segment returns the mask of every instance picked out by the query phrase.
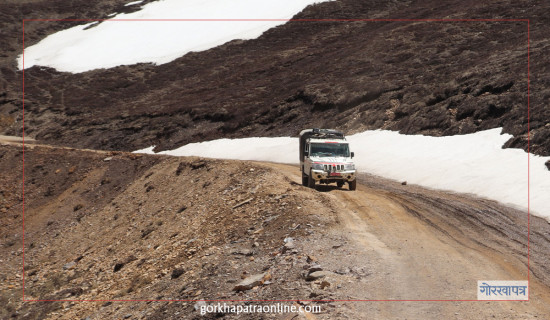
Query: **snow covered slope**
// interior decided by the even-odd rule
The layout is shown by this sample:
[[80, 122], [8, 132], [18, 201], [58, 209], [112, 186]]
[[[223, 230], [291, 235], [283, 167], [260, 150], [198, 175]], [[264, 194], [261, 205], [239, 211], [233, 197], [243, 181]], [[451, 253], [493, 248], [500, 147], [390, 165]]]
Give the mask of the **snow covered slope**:
[[[527, 209], [528, 197], [528, 154], [520, 149], [504, 149], [500, 147], [512, 136], [500, 133], [502, 129], [498, 128], [472, 134], [442, 137], [434, 137], [418, 135], [404, 135], [391, 131], [368, 131], [347, 137], [356, 156], [354, 160], [359, 170], [388, 178], [438, 189], [475, 194], [523, 209]], [[298, 163], [298, 138], [246, 138], [233, 140], [225, 139], [189, 144], [174, 150], [161, 152], [161, 154], [180, 156], [197, 156], [232, 159], [269, 161], [287, 163]], [[530, 208], [532, 213], [550, 220], [550, 202], [548, 198], [550, 191], [550, 173], [544, 164], [550, 157], [542, 157], [529, 154], [530, 168]], [[152, 147], [135, 152], [152, 153]]]
[[[37, 44], [25, 49], [24, 69], [36, 65], [52, 67], [60, 71], [78, 73], [100, 68], [111, 68], [116, 66], [143, 63], [163, 64], [182, 56], [191, 51], [200, 51], [209, 49], [235, 39], [252, 39], [258, 37], [267, 30], [282, 24], [309, 5], [328, 0], [264, 0], [260, 1], [248, 0], [163, 0], [145, 5], [140, 11], [129, 14], [119, 14], [109, 20], [99, 23], [95, 22], [70, 28], [47, 37]], [[23, 69], [23, 57], [19, 56], [18, 61], [19, 69]], [[140, 2], [131, 2], [127, 5], [136, 5]], [[92, 24], [97, 24], [89, 29]]]

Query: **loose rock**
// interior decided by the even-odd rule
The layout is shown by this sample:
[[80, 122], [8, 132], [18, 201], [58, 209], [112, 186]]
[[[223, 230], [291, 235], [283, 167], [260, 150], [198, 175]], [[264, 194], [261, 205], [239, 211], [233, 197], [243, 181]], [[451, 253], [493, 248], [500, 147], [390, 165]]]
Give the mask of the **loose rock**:
[[314, 272], [321, 271], [323, 271], [322, 267], [318, 264], [315, 264], [311, 266], [308, 269], [308, 275]]
[[181, 268], [177, 268], [173, 270], [171, 275], [171, 279], [176, 279], [181, 276], [184, 272], [185, 271]]
[[243, 249], [235, 251], [232, 253], [235, 255], [239, 255], [250, 256], [254, 255], [254, 252], [252, 250], [246, 249]]
[[331, 284], [329, 284], [331, 283], [325, 280], [324, 280], [320, 283], [319, 287], [320, 285], [320, 289], [324, 290], [325, 288], [330, 287]]
[[69, 270], [75, 267], [76, 266], [76, 262], [72, 261], [68, 263], [63, 266], [63, 270]]
[[233, 288], [233, 291], [244, 291], [249, 290], [257, 286], [259, 286], [263, 284], [267, 281], [271, 279], [271, 275], [269, 272], [265, 272], [267, 273], [258, 274], [250, 276], [245, 279], [238, 284]]
[[294, 242], [286, 242], [282, 249], [283, 254], [284, 253], [288, 252], [286, 251], [291, 251], [295, 249], [295, 245]]
[[309, 273], [306, 277], [306, 281], [312, 281], [326, 277], [326, 276], [331, 274], [331, 272], [327, 271], [314, 271], [316, 272]]

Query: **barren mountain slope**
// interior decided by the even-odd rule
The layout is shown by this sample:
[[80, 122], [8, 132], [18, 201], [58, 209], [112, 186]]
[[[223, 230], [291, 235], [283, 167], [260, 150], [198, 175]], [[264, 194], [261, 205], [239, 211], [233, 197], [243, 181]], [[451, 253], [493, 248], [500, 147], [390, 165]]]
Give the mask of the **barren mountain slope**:
[[[3, 279], [0, 294], [4, 307], [0, 316], [21, 319], [107, 319], [124, 318], [159, 319], [203, 318], [194, 310], [195, 300], [203, 299], [242, 300], [289, 300], [322, 305], [323, 313], [314, 316], [320, 319], [361, 318], [367, 314], [380, 319], [399, 316], [415, 319], [431, 319], [455, 315], [462, 319], [496, 316], [503, 318], [540, 318], [549, 313], [548, 248], [549, 224], [531, 216], [531, 303], [435, 302], [313, 302], [309, 300], [475, 299], [477, 279], [527, 279], [526, 214], [490, 201], [407, 186], [370, 176], [361, 177], [362, 184], [356, 192], [321, 186], [316, 191], [300, 185], [299, 171], [294, 166], [208, 159], [139, 155], [119, 152], [89, 151], [28, 145], [25, 151], [25, 299], [68, 300], [64, 302], [22, 302], [22, 148], [16, 142], [0, 147], [0, 169], [2, 173], [0, 230]], [[234, 291], [239, 282], [261, 274], [264, 282]], [[319, 268], [326, 273], [322, 279], [306, 280], [305, 275]], [[252, 315], [257, 319], [284, 319], [287, 315]], [[110, 300], [162, 300], [132, 302]]]
[[[370, 21], [293, 21], [269, 31], [256, 40], [232, 42], [204, 52], [192, 53], [160, 67], [145, 64], [74, 74], [60, 73], [48, 68], [33, 67], [25, 72], [25, 106], [26, 134], [54, 144], [114, 150], [134, 150], [153, 145], [159, 150], [178, 147], [186, 143], [224, 137], [295, 135], [303, 127], [335, 127], [351, 133], [367, 129], [385, 128], [411, 134], [449, 135], [499, 127], [514, 135], [507, 146], [527, 148], [527, 22], [467, 21], [424, 22]], [[548, 46], [548, 3], [541, 1], [504, 1], [494, 2], [470, 1], [377, 1], [341, 0], [310, 6], [294, 18], [299, 19], [370, 19], [374, 18], [441, 19], [530, 19], [531, 105], [531, 151], [546, 155], [550, 154], [550, 111], [544, 104], [550, 94], [548, 68], [544, 54]], [[122, 2], [102, 1], [95, 4], [74, 0], [69, 7], [65, 1], [32, 1], [19, 5], [11, 3], [0, 5], [3, 17], [6, 51], [2, 60], [2, 91], [0, 133], [20, 135], [22, 115], [21, 91], [22, 73], [15, 70], [15, 57], [21, 50], [21, 18], [103, 18], [112, 10], [120, 10]], [[25, 27], [25, 46], [32, 45], [46, 35], [74, 24], [67, 22], [26, 22]]]

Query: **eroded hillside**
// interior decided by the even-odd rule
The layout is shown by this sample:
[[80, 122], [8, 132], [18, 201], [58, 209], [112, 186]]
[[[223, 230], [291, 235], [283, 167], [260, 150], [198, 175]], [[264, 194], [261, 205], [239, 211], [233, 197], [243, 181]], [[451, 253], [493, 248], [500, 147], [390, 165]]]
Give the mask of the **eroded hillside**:
[[[113, 152], [88, 152], [35, 146], [25, 151], [26, 182], [25, 187], [25, 299], [68, 300], [151, 299], [167, 300], [176, 299], [297, 299], [309, 297], [310, 293], [302, 276], [303, 268], [311, 263], [307, 249], [296, 250], [309, 235], [319, 238], [318, 229], [334, 222], [331, 205], [321, 196], [264, 166], [246, 162], [159, 157]], [[2, 283], [3, 299], [7, 306], [2, 317], [16, 314], [23, 319], [40, 319], [48, 317], [72, 319], [98, 310], [106, 317], [121, 317], [135, 308], [93, 303], [26, 303], [21, 307], [22, 232], [12, 230], [21, 230], [22, 208], [20, 189], [22, 150], [16, 147], [2, 148], [3, 195], [2, 234], [5, 245], [0, 249], [9, 269], [3, 270], [6, 277]], [[274, 283], [254, 289], [234, 290], [241, 280], [262, 273]], [[164, 303], [141, 304], [138, 310], [146, 309], [149, 319]], [[284, 247], [287, 238], [300, 238], [300, 244]], [[183, 303], [183, 310], [192, 311], [194, 303]], [[314, 295], [319, 298], [329, 298], [329, 291]], [[8, 166], [18, 163], [16, 170], [3, 170]]]
[[[515, 136], [506, 145], [527, 149], [527, 95], [528, 21], [442, 21], [436, 22], [384, 21], [291, 21], [269, 31], [256, 40], [231, 42], [204, 52], [191, 53], [170, 63], [159, 66], [143, 64], [76, 74], [60, 73], [48, 68], [34, 67], [25, 72], [26, 134], [48, 143], [108, 150], [136, 150], [156, 144], [158, 150], [175, 148], [187, 143], [225, 137], [268, 136], [294, 136], [304, 127], [335, 127], [351, 133], [369, 129], [389, 129], [411, 134], [452, 135], [499, 127]], [[295, 19], [369, 19], [396, 18], [419, 19], [530, 19], [530, 106], [531, 152], [550, 155], [550, 116], [544, 102], [549, 93], [547, 84], [549, 75], [543, 53], [547, 47], [547, 3], [520, 1], [485, 2], [421, 1], [399, 2], [343, 0], [318, 4], [307, 8]], [[21, 40], [21, 27], [5, 15], [8, 35], [13, 35], [1, 69], [4, 80], [0, 132], [21, 135], [22, 106], [21, 93], [22, 72], [15, 70], [15, 60]], [[70, 11], [59, 2], [42, 6], [42, 1], [32, 1], [21, 6], [3, 4], [2, 12], [11, 17], [34, 18], [51, 15], [55, 18], [104, 18], [108, 10], [121, 10], [114, 1], [104, 1], [90, 9], [74, 0]], [[37, 42], [41, 37], [74, 24], [67, 22], [27, 22], [25, 34], [27, 46]]]

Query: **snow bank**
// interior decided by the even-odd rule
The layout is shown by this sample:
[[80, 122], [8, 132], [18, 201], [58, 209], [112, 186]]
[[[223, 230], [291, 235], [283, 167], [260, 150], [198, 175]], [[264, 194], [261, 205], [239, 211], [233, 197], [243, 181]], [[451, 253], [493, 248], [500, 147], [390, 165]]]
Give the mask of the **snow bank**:
[[[208, 0], [166, 0], [149, 3], [143, 6], [141, 10], [130, 14], [120, 14], [92, 28], [85, 30], [90, 24], [76, 26], [56, 33], [47, 37], [38, 43], [25, 49], [24, 67], [28, 68], [36, 65], [52, 67], [60, 71], [78, 73], [100, 68], [111, 68], [116, 66], [143, 63], [163, 64], [174, 60], [191, 51], [200, 51], [209, 49], [235, 39], [251, 39], [256, 38], [269, 29], [282, 24], [309, 5], [327, 0]], [[175, 19], [252, 19], [255, 21], [172, 21]], [[23, 69], [23, 58], [19, 55], [18, 62], [19, 69]], [[141, 1], [134, 1], [126, 5], [135, 5]], [[275, 21], [261, 21], [261, 19], [279, 19]], [[156, 21], [143, 21], [145, 19], [153, 19]], [[123, 21], [138, 19], [142, 21]]]
[[[500, 133], [501, 129], [497, 128], [472, 134], [443, 137], [435, 137], [416, 135], [404, 135], [391, 131], [368, 131], [348, 137], [358, 170], [388, 178], [438, 189], [474, 194], [527, 210], [528, 188], [528, 154], [521, 149], [502, 149], [502, 145], [512, 136]], [[225, 139], [189, 144], [177, 149], [160, 153], [177, 156], [196, 156], [231, 159], [269, 161], [285, 163], [298, 163], [298, 138], [263, 138]], [[550, 220], [550, 202], [548, 198], [550, 191], [550, 173], [544, 164], [550, 157], [530, 156], [530, 207], [532, 213]], [[135, 152], [152, 153], [152, 147]]]
[[[186, 145], [174, 150], [160, 152], [157, 154], [163, 154], [177, 156], [197, 156], [222, 159], [254, 160], [257, 161], [267, 161], [292, 164], [299, 163], [298, 148], [298, 139], [287, 137], [264, 138], [252, 137], [254, 138], [230, 139], [222, 139], [198, 143], [194, 143]], [[144, 153], [153, 154], [154, 146], [133, 152], [137, 153]]]

